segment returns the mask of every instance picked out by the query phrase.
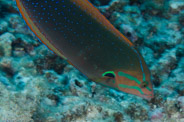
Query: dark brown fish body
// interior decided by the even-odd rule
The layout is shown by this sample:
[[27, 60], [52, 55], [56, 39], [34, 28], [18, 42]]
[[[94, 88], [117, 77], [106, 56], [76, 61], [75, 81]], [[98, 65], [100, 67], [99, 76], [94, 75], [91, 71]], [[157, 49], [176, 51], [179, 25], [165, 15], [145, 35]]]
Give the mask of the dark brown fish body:
[[[138, 95], [145, 98], [149, 98], [153, 97], [153, 93], [152, 86], [150, 80], [150, 73], [142, 57], [134, 47], [132, 43], [117, 30], [100, 14], [98, 10], [91, 5], [87, 0], [20, 0], [16, 0], [21, 14], [28, 25], [41, 41], [57, 54], [65, 58], [90, 79], [92, 80], [119, 90]], [[141, 87], [141, 84], [145, 82], [149, 84], [144, 88]]]

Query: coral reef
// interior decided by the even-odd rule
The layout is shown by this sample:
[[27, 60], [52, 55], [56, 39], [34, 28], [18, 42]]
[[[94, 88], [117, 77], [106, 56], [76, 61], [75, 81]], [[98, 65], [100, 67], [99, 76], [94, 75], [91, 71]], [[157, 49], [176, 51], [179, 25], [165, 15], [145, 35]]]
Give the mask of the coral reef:
[[184, 1], [168, 0], [94, 0], [90, 1], [109, 19], [111, 23], [133, 42], [143, 56], [150, 69], [154, 86], [155, 97], [149, 101], [143, 99], [136, 96], [117, 91], [100, 85], [90, 81], [77, 70], [63, 59], [57, 56], [41, 43], [28, 28], [19, 14], [14, 0], [0, 1], [0, 90], [0, 121], [33, 121], [54, 122], [58, 121], [67, 122], [73, 121], [80, 122], [91, 121], [107, 122], [116, 121], [114, 122], [131, 121], [176, 121], [180, 122], [184, 121]]

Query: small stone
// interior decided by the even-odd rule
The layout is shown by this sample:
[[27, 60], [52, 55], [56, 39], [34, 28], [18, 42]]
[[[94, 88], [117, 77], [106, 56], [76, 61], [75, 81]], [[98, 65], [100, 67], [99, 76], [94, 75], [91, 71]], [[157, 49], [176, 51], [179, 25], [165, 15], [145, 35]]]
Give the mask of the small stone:
[[76, 79], [75, 78], [75, 83], [78, 87], [82, 87], [84, 85]]
[[157, 121], [161, 120], [164, 115], [163, 114], [163, 110], [161, 108], [157, 108], [152, 111], [150, 117], [152, 122], [153, 121]]
[[119, 112], [113, 114], [114, 118], [114, 121], [117, 122], [122, 122], [123, 120], [123, 114]]
[[11, 67], [11, 62], [8, 61], [7, 63], [5, 59], [1, 64], [0, 62], [0, 70], [1, 68], [3, 72], [4, 71], [8, 76], [13, 77], [15, 73], [15, 72], [12, 66]]
[[53, 101], [55, 105], [59, 103], [60, 99], [58, 96], [53, 94], [50, 94], [46, 96], [48, 97], [48, 98]]
[[0, 50], [3, 50], [4, 54], [2, 55], [7, 56], [11, 56], [12, 47], [11, 44], [13, 41], [14, 39], [15, 41], [15, 39], [14, 35], [8, 32], [6, 33], [5, 33], [1, 35], [0, 36], [0, 46], [2, 49]]
[[180, 96], [180, 98], [179, 96], [177, 100], [179, 105], [183, 112], [184, 112], [184, 96]]

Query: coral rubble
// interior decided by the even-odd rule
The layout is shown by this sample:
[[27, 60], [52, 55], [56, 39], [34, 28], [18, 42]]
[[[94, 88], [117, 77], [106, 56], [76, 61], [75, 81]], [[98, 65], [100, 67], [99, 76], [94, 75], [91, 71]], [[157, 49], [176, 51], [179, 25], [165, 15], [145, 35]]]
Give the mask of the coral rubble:
[[117, 122], [128, 121], [176, 121], [180, 122], [184, 121], [184, 1], [180, 0], [104, 0], [91, 0], [92, 3], [109, 19], [111, 23], [133, 42], [143, 56], [152, 74], [152, 81], [154, 85], [155, 96], [152, 100], [148, 101], [138, 97], [111, 89], [104, 87], [89, 80], [76, 69], [61, 58], [56, 55], [43, 45], [28, 28], [19, 14], [14, 0], [0, 1], [0, 121], [38, 121], [51, 122], [60, 121], [65, 122], [76, 121], [80, 122], [84, 121], [91, 122], [109, 122], [113, 121]]

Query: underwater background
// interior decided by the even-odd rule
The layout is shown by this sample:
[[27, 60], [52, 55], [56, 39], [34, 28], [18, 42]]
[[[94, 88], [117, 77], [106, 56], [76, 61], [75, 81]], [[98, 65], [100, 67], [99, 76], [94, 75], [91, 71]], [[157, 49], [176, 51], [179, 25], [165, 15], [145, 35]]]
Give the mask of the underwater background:
[[61, 58], [53, 53], [37, 39], [35, 35], [30, 31], [19, 13], [14, 0], [0, 0], [0, 121], [31, 122], [108, 122], [143, 122], [141, 121], [150, 122], [184, 122], [184, 0], [90, 0], [114, 26], [133, 42], [144, 58], [151, 72], [154, 89], [155, 97], [149, 101], [136, 96], [105, 87], [89, 80], [76, 69]]

